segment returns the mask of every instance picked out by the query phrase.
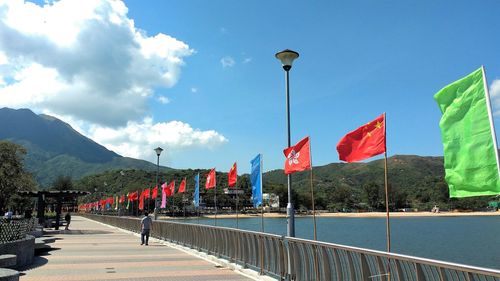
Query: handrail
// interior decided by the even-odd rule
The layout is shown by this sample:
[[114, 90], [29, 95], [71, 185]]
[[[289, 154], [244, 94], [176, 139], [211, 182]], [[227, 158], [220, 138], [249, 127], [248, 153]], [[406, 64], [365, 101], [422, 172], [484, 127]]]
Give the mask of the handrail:
[[[222, 227], [166, 221], [154, 221], [151, 233], [153, 237], [166, 240], [217, 256], [225, 258], [241, 265], [282, 280], [316, 280], [321, 281], [325, 280], [352, 281], [358, 280], [367, 281], [468, 281], [485, 280], [500, 281], [500, 270], [478, 267], [379, 251], [324, 242], [288, 237], [265, 233]], [[139, 218], [134, 218], [84, 214], [85, 217], [139, 233]]]

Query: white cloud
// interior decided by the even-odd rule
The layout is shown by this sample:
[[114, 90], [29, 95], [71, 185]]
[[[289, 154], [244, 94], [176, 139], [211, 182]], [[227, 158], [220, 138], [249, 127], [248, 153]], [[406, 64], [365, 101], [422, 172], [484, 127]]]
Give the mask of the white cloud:
[[252, 58], [251, 57], [247, 57], [249, 58], [245, 58], [243, 61], [243, 65], [244, 64], [248, 63], [252, 61]]
[[[171, 150], [201, 147], [214, 148], [229, 141], [215, 130], [202, 131], [180, 121], [153, 123], [148, 106], [153, 98], [164, 104], [171, 102], [166, 96], [155, 94], [154, 89], [173, 87], [179, 79], [185, 58], [195, 53], [187, 44], [168, 35], [161, 33], [152, 36], [135, 26], [133, 19], [127, 17], [128, 9], [121, 0], [74, 0], [46, 1], [43, 6], [21, 0], [0, 1], [0, 105], [15, 108], [27, 108], [56, 117], [70, 124], [75, 130], [122, 155], [156, 161], [154, 153], [150, 147], [161, 146]], [[190, 90], [196, 93], [197, 87]]]
[[197, 93], [198, 92], [198, 88], [194, 87], [191, 87], [191, 92], [193, 93]]
[[221, 145], [229, 141], [223, 135], [213, 130], [202, 131], [198, 129], [194, 129], [188, 124], [178, 121], [174, 121], [157, 123], [153, 123], [151, 118], [146, 118], [141, 123], [135, 122], [128, 122], [127, 126], [120, 128], [113, 128], [94, 125], [89, 131], [92, 139], [104, 145], [108, 148], [124, 156], [154, 160], [156, 156], [152, 149], [144, 149], [159, 146], [167, 149], [167, 156], [169, 150], [177, 150], [185, 148], [200, 147], [204, 147], [212, 149]]
[[492, 99], [492, 105], [494, 113], [494, 115], [499, 116], [500, 116], [500, 79], [495, 79], [497, 80], [493, 80], [490, 86], [489, 90], [491, 99]]
[[130, 120], [141, 120], [148, 112], [148, 100], [156, 87], [172, 87], [178, 81], [184, 58], [194, 53], [187, 44], [168, 35], [160, 33], [154, 36], [149, 36], [143, 31], [135, 27], [134, 21], [127, 16], [128, 9], [123, 2], [108, 0], [102, 1], [92, 0], [80, 1], [66, 0], [51, 2], [42, 6], [20, 0], [12, 0], [0, 3], [0, 82], [0, 104], [15, 108], [26, 107], [39, 111], [47, 110], [105, 126], [123, 126]]
[[228, 56], [224, 56], [226, 57], [223, 57], [220, 61], [223, 67], [224, 68], [229, 67], [233, 67], [235, 65], [235, 61], [232, 57]]
[[162, 96], [158, 96], [157, 99], [161, 104], [166, 104], [170, 103], [170, 99], [166, 98], [168, 97]]

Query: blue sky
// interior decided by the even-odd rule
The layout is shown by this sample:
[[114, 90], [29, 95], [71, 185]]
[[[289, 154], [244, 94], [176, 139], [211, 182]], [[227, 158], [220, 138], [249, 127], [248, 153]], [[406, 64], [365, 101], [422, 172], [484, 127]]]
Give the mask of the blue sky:
[[[131, 148], [134, 133], [139, 134], [143, 120], [134, 125], [134, 131], [124, 118], [134, 109], [118, 110], [121, 120], [100, 123], [93, 108], [82, 110], [80, 115], [70, 113], [66, 103], [57, 108], [55, 98], [45, 103], [22, 102], [10, 103], [1, 98], [13, 92], [7, 69], [3, 72], [4, 90], [0, 84], [0, 102], [15, 108], [28, 107], [58, 116], [77, 128], [81, 132], [121, 154], [154, 161], [153, 148], [159, 145], [168, 150], [160, 159], [161, 164], [179, 168], [210, 168], [225, 171], [237, 160], [240, 174], [249, 172], [249, 162], [258, 152], [263, 154], [264, 170], [282, 168], [284, 159], [282, 152], [286, 145], [286, 132], [284, 72], [274, 53], [289, 48], [301, 53], [290, 72], [291, 118], [292, 144], [307, 135], [311, 137], [314, 166], [339, 161], [335, 146], [344, 134], [387, 112], [387, 143], [389, 156], [397, 154], [443, 155], [439, 125], [440, 112], [432, 96], [442, 87], [484, 65], [491, 88], [493, 111], [500, 111], [500, 56], [499, 21], [500, 1], [221, 1], [124, 1], [129, 11], [119, 15], [133, 21], [134, 28], [146, 38], [164, 34], [187, 46], [174, 48], [182, 63], [175, 64], [175, 59], [161, 67], [168, 68], [173, 64], [175, 79], [165, 82], [154, 77], [145, 87], [149, 94], [148, 98], [136, 100], [143, 108], [130, 116], [130, 121], [148, 117], [150, 125], [178, 121], [194, 130], [192, 139], [181, 141], [139, 141]], [[14, 57], [20, 54], [14, 48], [0, 44], [0, 49], [10, 64], [15, 66]], [[97, 44], [92, 58], [102, 52], [105, 60], [109, 60], [110, 47], [99, 49]], [[111, 47], [118, 48], [122, 38], [118, 37]], [[105, 103], [113, 112], [114, 99]], [[76, 102], [69, 107], [79, 111], [80, 103]], [[87, 94], [83, 90], [75, 101], [85, 98]], [[77, 87], [76, 83], [65, 81], [67, 87]], [[120, 135], [125, 128], [130, 129], [128, 136]], [[115, 83], [128, 84], [113, 76]], [[63, 67], [57, 66], [57, 72], [61, 75]], [[15, 23], [0, 26], [0, 37], [2, 29]], [[207, 135], [198, 139], [196, 132]], [[115, 35], [103, 32], [105, 38]], [[94, 104], [99, 105], [100, 98], [96, 97]], [[116, 120], [108, 116], [102, 116], [107, 120]], [[17, 27], [20, 34], [27, 31]], [[93, 40], [85, 43], [94, 46]]]

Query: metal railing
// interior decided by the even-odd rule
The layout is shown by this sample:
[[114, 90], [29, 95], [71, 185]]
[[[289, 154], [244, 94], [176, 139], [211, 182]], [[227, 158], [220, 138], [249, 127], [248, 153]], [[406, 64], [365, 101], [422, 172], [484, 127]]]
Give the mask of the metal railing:
[[[257, 270], [262, 274], [266, 274], [284, 280], [307, 280], [372, 281], [500, 281], [500, 270], [495, 270], [384, 252], [323, 242], [280, 236], [271, 234], [220, 227], [163, 221], [155, 221], [151, 233], [153, 237], [170, 241], [227, 259], [243, 266]], [[85, 214], [86, 217], [108, 224], [136, 232], [139, 232], [140, 219]]]
[[11, 220], [3, 219], [0, 220], [0, 243], [4, 243], [24, 239], [29, 232], [35, 230], [36, 224], [36, 219], [33, 218], [29, 219], [9, 219]]

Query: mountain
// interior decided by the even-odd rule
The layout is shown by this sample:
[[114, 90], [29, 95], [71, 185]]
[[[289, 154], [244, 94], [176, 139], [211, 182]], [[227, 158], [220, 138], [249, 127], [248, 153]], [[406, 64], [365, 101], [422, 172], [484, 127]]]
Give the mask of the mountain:
[[70, 176], [74, 179], [78, 179], [88, 175], [116, 169], [131, 169], [156, 170], [156, 165], [149, 162], [121, 156], [75, 131], [70, 125], [54, 117], [42, 114], [38, 115], [27, 109], [19, 109], [1, 108], [0, 113], [0, 139], [14, 142], [24, 146], [28, 151], [25, 161], [26, 169], [32, 173], [41, 186], [45, 187], [50, 185], [59, 175]]

